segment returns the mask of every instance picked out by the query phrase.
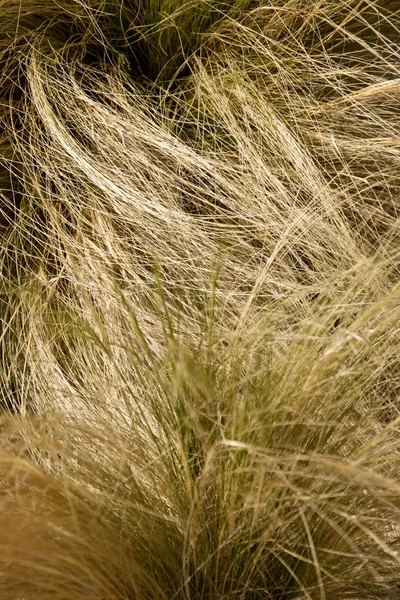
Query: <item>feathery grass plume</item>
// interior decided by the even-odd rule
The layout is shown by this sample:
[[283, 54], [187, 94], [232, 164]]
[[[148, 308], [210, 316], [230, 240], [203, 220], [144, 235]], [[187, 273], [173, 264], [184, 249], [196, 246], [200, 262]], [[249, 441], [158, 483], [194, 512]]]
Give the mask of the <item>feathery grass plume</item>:
[[130, 0], [0, 0], [0, 309], [1, 471], [0, 584], [4, 600], [177, 600], [224, 599], [317, 600], [399, 598], [400, 589], [400, 368], [399, 301], [400, 119], [399, 14], [396, 1], [324, 0], [137, 2]]

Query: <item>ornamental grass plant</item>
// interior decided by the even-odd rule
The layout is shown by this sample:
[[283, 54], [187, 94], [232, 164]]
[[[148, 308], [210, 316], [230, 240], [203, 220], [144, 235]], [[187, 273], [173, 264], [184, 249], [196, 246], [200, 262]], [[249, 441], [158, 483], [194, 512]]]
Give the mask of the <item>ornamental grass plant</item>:
[[212, 2], [197, 0], [0, 0], [0, 597], [5, 600], [394, 600], [400, 597], [400, 12], [398, 0], [288, 0]]

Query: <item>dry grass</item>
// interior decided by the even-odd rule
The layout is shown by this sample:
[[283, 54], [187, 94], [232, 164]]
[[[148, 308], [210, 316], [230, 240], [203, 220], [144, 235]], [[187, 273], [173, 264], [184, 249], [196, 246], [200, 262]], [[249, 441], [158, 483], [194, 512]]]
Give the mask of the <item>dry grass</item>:
[[339, 600], [397, 599], [400, 585], [399, 332], [400, 92], [399, 13], [395, 2], [278, 0], [271, 2], [177, 2], [0, 0], [0, 318], [0, 395], [3, 405], [0, 434], [1, 505], [0, 518], [0, 586], [3, 600], [198, 600], [202, 599]]

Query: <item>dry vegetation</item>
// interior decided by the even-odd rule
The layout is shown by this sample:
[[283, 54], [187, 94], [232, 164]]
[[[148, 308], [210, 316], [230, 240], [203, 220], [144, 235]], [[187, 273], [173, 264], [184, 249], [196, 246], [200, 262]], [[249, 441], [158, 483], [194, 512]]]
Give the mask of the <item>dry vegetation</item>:
[[399, 0], [286, 0], [221, 2], [161, 0], [0, 0], [0, 401], [0, 593], [2, 600], [397, 600], [400, 596], [400, 45]]

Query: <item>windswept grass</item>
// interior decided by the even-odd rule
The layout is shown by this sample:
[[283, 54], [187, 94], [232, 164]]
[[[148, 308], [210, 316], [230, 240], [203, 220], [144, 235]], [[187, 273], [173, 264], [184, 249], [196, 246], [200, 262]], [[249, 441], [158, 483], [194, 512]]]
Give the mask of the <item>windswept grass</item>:
[[400, 331], [399, 240], [400, 186], [400, 14], [395, 2], [279, 0], [269, 2], [150, 2], [83, 0], [0, 0], [0, 360], [1, 431], [0, 587], [3, 600], [235, 600], [339, 600], [398, 599], [400, 592]]

